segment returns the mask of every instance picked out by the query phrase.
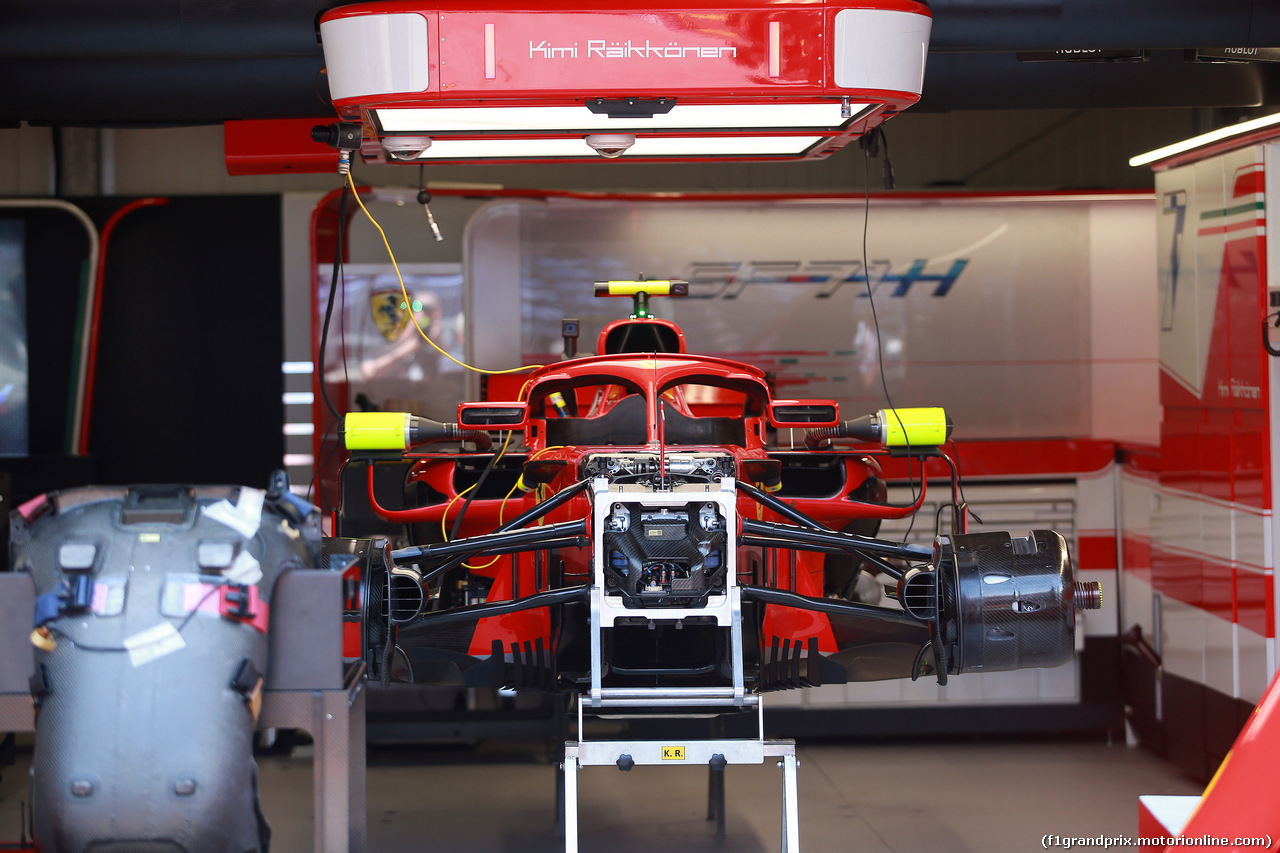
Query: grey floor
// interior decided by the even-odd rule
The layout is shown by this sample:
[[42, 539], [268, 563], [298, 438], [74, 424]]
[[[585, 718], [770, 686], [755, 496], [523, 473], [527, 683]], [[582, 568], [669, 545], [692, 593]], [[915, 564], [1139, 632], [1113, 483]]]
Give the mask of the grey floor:
[[[1139, 794], [1199, 794], [1201, 788], [1167, 763], [1140, 748], [1086, 741], [900, 742], [881, 744], [813, 744], [799, 748], [800, 825], [802, 850], [871, 853], [922, 851], [1028, 851], [1041, 849], [1042, 835], [1135, 835]], [[375, 853], [410, 851], [554, 851], [564, 849], [555, 824], [555, 771], [541, 743], [489, 741], [474, 747], [377, 747], [371, 751], [368, 778], [369, 850]], [[626, 774], [611, 768], [584, 768], [580, 775], [580, 842], [583, 853], [645, 851], [775, 851], [779, 849], [782, 770], [771, 765], [729, 767], [726, 778], [728, 836], [716, 840], [713, 824], [705, 820], [707, 772], [702, 768], [638, 767]], [[273, 827], [275, 853], [311, 851], [311, 766], [308, 747], [289, 757], [259, 759], [263, 805]], [[18, 801], [24, 798], [28, 753], [20, 753], [18, 766], [5, 768], [0, 779], [0, 842], [18, 839]]]
[[[1038, 851], [1042, 835], [1135, 835], [1139, 794], [1200, 794], [1201, 787], [1143, 749], [1097, 742], [893, 743], [880, 745], [823, 744], [800, 747], [801, 849], [869, 853], [928, 851]], [[376, 749], [371, 755], [368, 786], [369, 849], [375, 853], [407, 851], [554, 851], [564, 849], [554, 821], [555, 773], [542, 748], [518, 743], [488, 742], [475, 749]], [[700, 768], [638, 767], [625, 774], [612, 768], [584, 768], [580, 774], [580, 843], [582, 851], [709, 851], [750, 853], [779, 850], [782, 770], [770, 765], [730, 767], [726, 773], [728, 837], [716, 840], [713, 825], [705, 820], [707, 772]], [[301, 756], [263, 762], [263, 791], [281, 851], [308, 851], [310, 763]]]

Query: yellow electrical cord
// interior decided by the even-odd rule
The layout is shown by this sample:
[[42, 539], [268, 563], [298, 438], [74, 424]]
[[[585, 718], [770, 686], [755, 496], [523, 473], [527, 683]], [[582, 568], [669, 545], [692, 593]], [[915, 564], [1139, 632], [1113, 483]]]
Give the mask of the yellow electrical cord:
[[[475, 488], [475, 483], [457, 494], [449, 501], [442, 516], [441, 525], [443, 540], [448, 543], [447, 517], [453, 503]], [[501, 448], [497, 456], [493, 461], [494, 467], [499, 462], [507, 450], [514, 430], [509, 430]]]
[[[461, 491], [449, 501], [442, 515], [441, 524], [442, 536], [445, 542], [449, 541], [447, 523], [448, 515], [454, 503], [475, 488], [474, 484]], [[519, 478], [503, 499], [499, 509], [499, 528], [503, 523], [505, 504], [520, 486], [522, 482]], [[496, 555], [487, 563], [477, 566], [464, 562], [463, 566], [471, 570], [488, 568], [498, 561], [503, 555]], [[508, 431], [506, 439], [494, 463], [501, 459], [507, 450], [513, 431]], [[563, 449], [563, 446], [550, 446], [538, 451], [529, 457], [529, 461], [544, 453], [553, 450]], [[540, 499], [543, 487], [539, 486], [535, 496]], [[537, 523], [541, 526], [542, 522], [540, 518]]]
[[[452, 505], [459, 499], [475, 488], [476, 483], [462, 491], [449, 501], [442, 516], [441, 526], [443, 541], [448, 542], [447, 518]], [[509, 430], [501, 448], [493, 464], [496, 465], [506, 452], [514, 431]], [[502, 556], [497, 554], [490, 562], [480, 566], [474, 566], [464, 562], [463, 566], [469, 569], [486, 568], [492, 565]], [[507, 500], [515, 490], [514, 486], [504, 499], [500, 506], [499, 521], [501, 527], [503, 510]]]
[[[419, 324], [413, 312], [408, 310], [409, 318], [423, 339], [440, 354], [461, 367], [481, 374], [496, 375], [514, 373], [543, 368], [545, 365], [531, 365], [501, 370], [492, 370], [475, 367], [459, 360], [444, 350], [429, 337]], [[399, 267], [384, 231], [364, 205], [356, 188], [352, 176], [348, 173], [347, 178], [353, 195], [360, 208], [380, 235], [397, 276], [407, 311], [411, 303]]]
[[[545, 494], [547, 486], [543, 484], [537, 487], [535, 491], [535, 497], [537, 504], [551, 496]], [[532, 454], [526, 462], [531, 461], [540, 455], [548, 452], [554, 450], [564, 449], [564, 446], [548, 446]], [[535, 522], [535, 526], [541, 526], [545, 523], [541, 517]]]
[[[499, 528], [503, 523], [503, 518], [506, 501], [514, 494], [518, 487], [518, 482], [509, 491], [503, 499], [500, 505], [499, 516]], [[476, 566], [469, 563], [462, 563], [465, 567], [472, 570], [488, 568], [496, 563], [504, 555], [495, 555], [490, 561], [482, 565]], [[510, 555], [514, 560], [516, 555]]]
[[442, 516], [441, 525], [443, 540], [448, 543], [447, 519], [448, 514], [451, 509], [453, 504], [459, 499], [475, 488], [475, 483], [462, 491], [449, 501]]

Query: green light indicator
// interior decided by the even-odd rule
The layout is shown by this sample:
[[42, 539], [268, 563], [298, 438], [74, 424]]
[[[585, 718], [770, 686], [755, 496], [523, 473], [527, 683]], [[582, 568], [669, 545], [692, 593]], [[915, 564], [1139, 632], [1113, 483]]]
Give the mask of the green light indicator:
[[406, 303], [402, 301], [400, 305], [400, 310], [404, 310], [408, 307]]
[[416, 299], [412, 302], [412, 310], [415, 312], [421, 312], [423, 305], [421, 301]]

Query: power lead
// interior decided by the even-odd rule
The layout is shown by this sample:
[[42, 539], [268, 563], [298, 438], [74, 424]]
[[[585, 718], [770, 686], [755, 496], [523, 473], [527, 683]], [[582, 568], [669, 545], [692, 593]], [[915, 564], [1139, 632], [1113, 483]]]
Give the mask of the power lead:
[[338, 173], [345, 176], [350, 172], [352, 152], [359, 150], [363, 141], [363, 128], [360, 123], [344, 122], [336, 122], [328, 125], [317, 125], [312, 128], [311, 137], [316, 142], [325, 144], [339, 151]]

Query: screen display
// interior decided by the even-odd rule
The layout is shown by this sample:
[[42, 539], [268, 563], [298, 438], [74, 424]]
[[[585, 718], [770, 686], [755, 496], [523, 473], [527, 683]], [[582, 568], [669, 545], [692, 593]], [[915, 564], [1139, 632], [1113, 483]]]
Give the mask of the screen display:
[[29, 453], [29, 424], [28, 409], [29, 363], [26, 322], [26, 292], [24, 250], [24, 226], [22, 220], [0, 219], [0, 456], [20, 456]]

